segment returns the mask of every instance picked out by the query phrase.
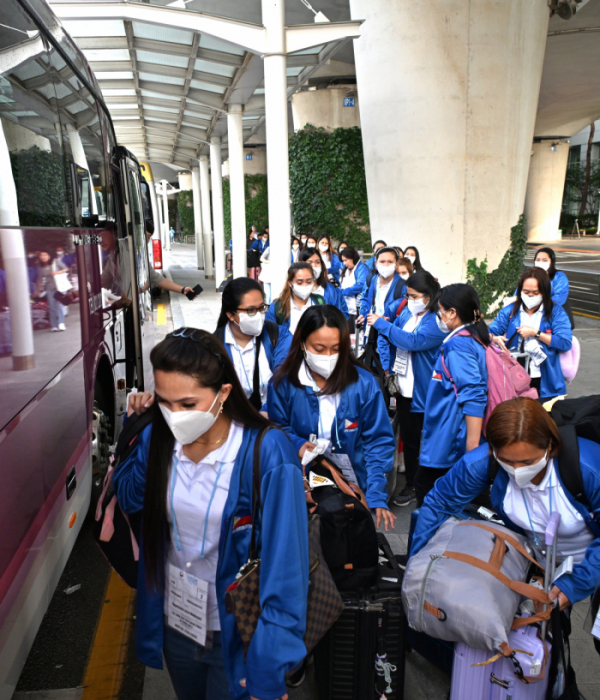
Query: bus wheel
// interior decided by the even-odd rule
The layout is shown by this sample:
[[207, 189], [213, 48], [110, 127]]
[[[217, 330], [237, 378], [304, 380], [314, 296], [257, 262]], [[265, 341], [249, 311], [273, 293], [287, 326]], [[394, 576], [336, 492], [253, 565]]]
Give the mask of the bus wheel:
[[97, 401], [95, 401], [93, 411], [92, 434], [92, 474], [94, 487], [101, 487], [102, 481], [109, 467], [110, 447], [109, 429], [110, 427], [108, 417], [101, 409]]

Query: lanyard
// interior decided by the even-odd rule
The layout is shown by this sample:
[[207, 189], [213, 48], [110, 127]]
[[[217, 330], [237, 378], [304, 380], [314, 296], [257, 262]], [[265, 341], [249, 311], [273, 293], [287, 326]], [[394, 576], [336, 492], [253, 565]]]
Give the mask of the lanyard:
[[[238, 352], [242, 368], [248, 384], [248, 388], [252, 394], [253, 388], [253, 382], [250, 382], [243, 359], [240, 348], [234, 339], [234, 344]], [[261, 395], [264, 388], [264, 384], [260, 371], [260, 356], [259, 358], [258, 366], [259, 370], [259, 377], [260, 389]], [[256, 354], [256, 342], [254, 337], [252, 341], [253, 345], [254, 351]]]
[[[521, 488], [521, 493], [526, 510], [532, 532], [534, 537], [534, 541], [537, 546], [541, 546], [539, 540], [534, 528], [531, 516], [527, 502], [522, 489]], [[552, 497], [552, 476], [550, 477], [549, 488], [550, 512], [550, 516], [553, 512]]]
[[[334, 418], [336, 438], [337, 445], [341, 450], [341, 444], [339, 439], [338, 428], [337, 413], [339, 406], [339, 402], [336, 402], [334, 395], [334, 404], [336, 412]], [[319, 402], [319, 431], [321, 436], [324, 436], [324, 430], [322, 420], [320, 401]], [[313, 388], [316, 394], [320, 391], [312, 375], [308, 369], [307, 373], [313, 383]]]
[[[173, 520], [176, 550], [181, 552], [182, 550], [179, 539], [175, 509], [174, 504], [174, 496], [177, 468], [178, 460], [174, 456], [173, 469], [173, 474], [170, 501]], [[211, 509], [224, 462], [221, 462], [218, 469], [215, 481], [209, 501], [204, 524], [202, 540], [202, 544], [200, 556], [204, 559], [205, 542], [208, 522]]]

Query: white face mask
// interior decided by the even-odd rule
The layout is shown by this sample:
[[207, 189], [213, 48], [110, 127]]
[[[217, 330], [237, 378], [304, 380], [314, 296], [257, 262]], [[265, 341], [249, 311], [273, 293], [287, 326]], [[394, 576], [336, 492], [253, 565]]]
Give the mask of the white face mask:
[[315, 248], [316, 246], [317, 245], [313, 242], [310, 242], [305, 245], [309, 248]]
[[395, 270], [395, 266], [393, 264], [389, 264], [377, 263], [376, 268], [379, 275], [385, 279], [387, 279], [394, 274]]
[[306, 244], [307, 239], [308, 238], [305, 237], [301, 238], [301, 240], [302, 244]]
[[322, 252], [327, 252], [329, 249], [329, 245], [326, 243], [320, 243], [319, 246], [319, 250]]
[[220, 390], [208, 411], [187, 410], [174, 412], [159, 403], [159, 406], [164, 418], [176, 440], [183, 445], [187, 445], [194, 442], [211, 428], [216, 421], [218, 416], [212, 413], [212, 409], [218, 401], [220, 394]]
[[292, 247], [293, 250], [295, 251], [299, 249], [299, 245], [297, 244], [293, 244]]
[[440, 317], [436, 315], [436, 322], [438, 327], [442, 332], [446, 333], [450, 332], [450, 330], [447, 325]]
[[339, 355], [338, 353], [329, 356], [316, 354], [304, 349], [305, 353], [305, 359], [308, 366], [312, 371], [327, 379], [331, 376], [336, 367]]
[[262, 332], [266, 315], [258, 311], [254, 316], [249, 316], [247, 313], [239, 312], [239, 326], [242, 333], [252, 336], [259, 336]]
[[548, 271], [551, 265], [551, 262], [547, 261], [536, 260], [534, 263], [534, 266], [543, 270]]
[[319, 265], [312, 265], [312, 268], [314, 272], [315, 280], [320, 276], [322, 271], [322, 267]]
[[413, 263], [415, 262], [416, 258], [417, 257], [411, 254], [405, 254], [404, 257]]
[[408, 279], [410, 275], [407, 273], [399, 273], [400, 277], [404, 280], [406, 280]]
[[523, 466], [516, 468], [502, 462], [495, 456], [499, 464], [515, 481], [520, 488], [522, 488], [529, 483], [547, 466], [548, 460], [547, 451], [543, 458], [538, 463], [530, 465]]
[[537, 307], [542, 303], [543, 299], [542, 295], [538, 295], [530, 297], [521, 292], [521, 299], [523, 303], [527, 309], [531, 309]]
[[407, 305], [410, 312], [414, 315], [420, 314], [426, 310], [427, 304], [424, 299], [420, 299], [416, 300], [409, 299]]
[[295, 295], [301, 299], [305, 300], [309, 297], [312, 292], [312, 285], [303, 286], [293, 283], [292, 287]]

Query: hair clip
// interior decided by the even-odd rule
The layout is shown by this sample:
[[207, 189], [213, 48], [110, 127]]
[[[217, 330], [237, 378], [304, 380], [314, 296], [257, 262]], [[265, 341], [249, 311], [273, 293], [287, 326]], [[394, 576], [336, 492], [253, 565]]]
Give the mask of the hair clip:
[[203, 335], [199, 338], [194, 337], [196, 332], [200, 332], [200, 329], [182, 327], [168, 334], [165, 338], [181, 338], [192, 341], [200, 345], [218, 359], [221, 366], [223, 366], [223, 358], [221, 354], [217, 352], [210, 346], [209, 342], [210, 334]]

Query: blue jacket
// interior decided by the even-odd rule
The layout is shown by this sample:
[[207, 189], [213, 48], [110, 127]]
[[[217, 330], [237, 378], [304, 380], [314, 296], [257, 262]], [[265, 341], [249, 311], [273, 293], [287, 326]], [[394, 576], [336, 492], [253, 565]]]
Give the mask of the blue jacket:
[[[232, 696], [237, 700], [247, 700], [251, 695], [262, 700], [275, 700], [286, 693], [284, 675], [303, 659], [307, 652], [303, 640], [306, 624], [306, 604], [309, 580], [307, 511], [301, 470], [296, 451], [288, 439], [277, 429], [268, 432], [261, 447], [263, 516], [258, 538], [261, 560], [260, 601], [262, 612], [244, 664], [242, 642], [233, 616], [225, 611], [225, 591], [249, 556], [250, 528], [235, 527], [240, 518], [247, 518], [251, 513], [253, 447], [257, 436], [257, 429], [245, 429], [242, 443], [233, 470], [222, 522], [216, 583], [225, 664]], [[153, 668], [162, 668], [164, 597], [145, 586], [143, 548], [140, 546], [137, 605], [136, 653], [141, 662]], [[149, 425], [142, 433], [137, 448], [115, 472], [113, 482], [119, 504], [126, 513], [141, 511], [143, 504], [151, 429]], [[239, 681], [247, 678], [247, 688], [242, 688]]]
[[[427, 467], [442, 468], [450, 468], [466, 453], [467, 426], [465, 416], [484, 417], [487, 401], [487, 371], [484, 347], [470, 336], [455, 335], [443, 343], [437, 357], [428, 389], [424, 414], [424, 424], [420, 460], [420, 464]], [[441, 355], [443, 350], [445, 363], [456, 385], [457, 395], [453, 385], [442, 368]]]
[[[379, 276], [377, 273], [372, 279], [368, 288], [369, 289], [363, 289], [363, 295], [360, 306], [360, 315], [366, 316], [371, 310], [375, 302], [376, 288], [379, 282]], [[396, 272], [395, 272], [385, 300], [384, 307], [385, 310], [384, 315], [391, 318], [391, 313], [390, 306], [394, 301], [394, 290], [399, 280], [405, 287], [404, 282]]]
[[[339, 279], [339, 274], [342, 267], [342, 264], [337, 254], [332, 252], [330, 254], [330, 265], [327, 269], [328, 274], [331, 274], [336, 281], [340, 280]], [[323, 261], [327, 267], [325, 260]]]
[[[551, 333], [552, 337], [550, 346], [539, 343], [547, 358], [540, 367], [541, 374], [540, 391], [540, 398], [548, 398], [562, 395], [567, 393], [566, 385], [560, 363], [560, 353], [569, 350], [572, 345], [572, 334], [571, 325], [567, 314], [559, 304], [554, 304], [550, 320], [545, 315], [540, 325], [540, 331]], [[495, 335], [505, 335], [509, 340], [514, 336], [509, 348], [513, 351], [517, 351], [521, 338], [516, 332], [520, 324], [520, 311], [511, 319], [511, 314], [514, 304], [510, 304], [504, 308], [500, 312], [489, 328], [490, 332]]]
[[370, 258], [365, 262], [364, 263], [368, 269], [368, 271], [373, 271], [376, 260], [376, 258], [374, 254], [371, 258]]
[[261, 255], [270, 244], [270, 238], [265, 245], [261, 237], [260, 239], [255, 240], [250, 247], [250, 250], [254, 250], [254, 249], [258, 250]]
[[396, 356], [396, 348], [410, 351], [412, 355], [412, 365], [414, 376], [414, 386], [411, 411], [424, 414], [428, 388], [432, 380], [432, 374], [434, 365], [440, 346], [447, 334], [441, 331], [438, 327], [435, 313], [429, 311], [425, 313], [416, 329], [412, 333], [402, 330], [413, 314], [406, 307], [392, 323], [380, 318], [374, 325], [380, 336], [386, 339], [391, 346], [389, 364], [383, 368], [392, 371]]
[[554, 277], [551, 281], [551, 297], [553, 302], [562, 306], [566, 303], [569, 295], [569, 281], [567, 276], [564, 272], [557, 271]]
[[[437, 481], [433, 489], [427, 496], [420, 512], [412, 542], [411, 555], [417, 553], [429, 540], [446, 519], [452, 516], [458, 516], [462, 509], [490, 485], [488, 474], [489, 446], [485, 443], [464, 455], [448, 473]], [[581, 515], [596, 538], [589, 546], [582, 562], [574, 565], [572, 574], [566, 574], [557, 579], [556, 584], [573, 604], [591, 595], [594, 591], [600, 578], [600, 445], [583, 438], [579, 438], [580, 462], [585, 495], [590, 505], [590, 510], [580, 503], [565, 489], [565, 493], [571, 504]], [[503, 505], [508, 483], [508, 477], [504, 469], [500, 468], [491, 488], [491, 502], [508, 527], [523, 535], [522, 530], [511, 522], [510, 517], [504, 510]]]
[[324, 296], [326, 303], [334, 306], [340, 310], [344, 315], [346, 319], [349, 319], [349, 313], [346, 301], [341, 289], [330, 283], [328, 283], [324, 289]]
[[[275, 311], [277, 299], [270, 304], [269, 309], [264, 320], [268, 320], [277, 323]], [[289, 333], [290, 323], [290, 316], [286, 317], [280, 325], [280, 329], [286, 329]], [[315, 304], [314, 299], [315, 298], [321, 295], [311, 294], [311, 298]]]
[[[354, 469], [360, 487], [365, 493], [370, 508], [387, 508], [386, 475], [393, 467], [395, 441], [383, 396], [374, 376], [364, 369], [358, 367], [359, 381], [350, 385], [341, 393], [335, 421], [332, 427], [332, 449], [342, 454], [347, 454]], [[318, 434], [319, 418], [319, 401], [312, 388], [303, 386], [295, 387], [286, 376], [276, 389], [271, 382], [268, 389], [268, 413], [271, 420], [282, 427], [289, 436], [297, 452], [312, 434]]]
[[354, 267], [355, 284], [350, 287], [344, 288], [341, 289], [343, 295], [348, 296], [355, 297], [362, 293], [365, 286], [367, 276], [369, 271], [366, 264], [359, 261], [359, 263]]

